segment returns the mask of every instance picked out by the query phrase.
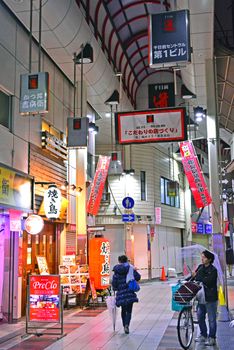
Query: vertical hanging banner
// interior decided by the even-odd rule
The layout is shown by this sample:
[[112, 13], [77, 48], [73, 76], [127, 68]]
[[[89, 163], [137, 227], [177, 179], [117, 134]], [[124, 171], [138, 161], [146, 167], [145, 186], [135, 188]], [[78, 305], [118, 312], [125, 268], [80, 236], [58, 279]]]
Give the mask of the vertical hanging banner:
[[102, 196], [106, 179], [108, 172], [111, 157], [107, 156], [99, 156], [99, 158], [94, 178], [92, 185], [90, 194], [87, 206], [87, 212], [92, 215], [97, 215], [99, 209]]
[[190, 32], [189, 25], [189, 10], [181, 10], [179, 11], [172, 11], [151, 15], [149, 18], [149, 27], [148, 31], [149, 41], [149, 63], [150, 67], [154, 68], [178, 66], [184, 65], [186, 63], [191, 62]]
[[196, 152], [193, 145], [192, 141], [185, 141], [180, 143], [180, 151], [182, 158], [182, 162], [186, 176], [188, 180], [192, 194], [193, 194], [195, 202], [197, 208], [202, 208], [212, 203], [212, 199], [210, 195], [202, 173], [200, 165], [197, 158]]
[[148, 100], [149, 108], [160, 108], [173, 107], [176, 105], [175, 104], [174, 83], [161, 83], [157, 84], [149, 84], [148, 87]]

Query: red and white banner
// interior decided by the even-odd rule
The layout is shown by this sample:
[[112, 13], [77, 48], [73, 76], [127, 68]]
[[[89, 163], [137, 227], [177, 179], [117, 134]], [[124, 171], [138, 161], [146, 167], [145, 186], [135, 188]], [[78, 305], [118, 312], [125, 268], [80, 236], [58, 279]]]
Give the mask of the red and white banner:
[[60, 275], [50, 275], [42, 276], [36, 275], [38, 276], [30, 276], [29, 281], [29, 321], [44, 322], [60, 322]]
[[102, 196], [106, 179], [108, 172], [111, 157], [107, 156], [99, 156], [99, 158], [93, 182], [91, 188], [91, 190], [87, 206], [87, 212], [92, 215], [97, 215], [99, 209]]
[[116, 121], [118, 142], [121, 144], [142, 143], [157, 142], [182, 141], [186, 139], [186, 133], [185, 110], [184, 108], [173, 108], [169, 109], [164, 109], [130, 112], [116, 113]]
[[185, 173], [187, 177], [190, 187], [192, 193], [194, 197], [195, 203], [197, 208], [202, 208], [208, 205], [213, 201], [210, 195], [202, 173], [200, 165], [197, 158], [196, 152], [193, 145], [192, 141], [186, 141], [181, 143], [180, 144], [180, 150], [182, 157], [182, 161]]

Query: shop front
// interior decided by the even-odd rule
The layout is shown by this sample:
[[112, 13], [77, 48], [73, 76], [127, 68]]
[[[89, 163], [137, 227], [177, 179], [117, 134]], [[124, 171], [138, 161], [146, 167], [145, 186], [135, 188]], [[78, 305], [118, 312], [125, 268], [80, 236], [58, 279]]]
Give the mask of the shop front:
[[17, 291], [21, 289], [22, 283], [22, 217], [33, 210], [33, 179], [27, 175], [4, 165], [0, 163], [0, 325], [5, 322], [12, 323], [21, 316], [21, 296]]
[[[62, 159], [54, 156], [54, 155], [33, 145], [30, 145], [30, 173], [34, 178], [35, 182], [34, 211], [35, 220], [42, 219], [43, 226], [39, 232], [37, 232], [38, 223], [33, 224], [33, 217], [28, 229], [26, 221], [30, 220], [30, 216], [24, 220], [24, 229], [22, 239], [22, 260], [23, 264], [22, 275], [22, 300], [21, 304], [22, 312], [22, 316], [26, 314], [26, 307], [27, 297], [26, 293], [29, 275], [57, 274], [60, 261], [60, 250], [61, 238], [66, 226], [66, 214], [67, 206], [66, 189], [59, 190], [66, 181], [66, 167]], [[57, 187], [61, 195], [59, 199], [60, 205], [59, 214], [56, 218], [48, 216], [45, 210], [46, 194], [51, 186]], [[51, 189], [51, 194], [54, 192]], [[32, 227], [35, 226], [35, 231]]]

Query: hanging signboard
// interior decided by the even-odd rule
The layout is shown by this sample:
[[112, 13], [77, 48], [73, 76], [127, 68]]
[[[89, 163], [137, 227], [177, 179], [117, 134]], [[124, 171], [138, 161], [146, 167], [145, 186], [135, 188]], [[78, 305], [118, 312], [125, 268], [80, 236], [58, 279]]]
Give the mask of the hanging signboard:
[[176, 105], [175, 104], [174, 83], [161, 83], [157, 84], [149, 84], [148, 87], [148, 100], [149, 108], [162, 108], [173, 107]]
[[158, 68], [178, 66], [182, 66], [191, 61], [190, 33], [189, 22], [189, 10], [181, 10], [179, 11], [171, 11], [162, 13], [154, 14], [149, 17], [149, 28], [148, 32], [149, 40], [149, 65], [153, 68]]
[[107, 156], [99, 156], [99, 158], [94, 178], [91, 188], [91, 190], [87, 206], [87, 212], [92, 215], [97, 215], [99, 209], [102, 196], [106, 179], [108, 172], [111, 157]]
[[49, 107], [48, 109], [49, 93], [49, 74], [46, 72], [38, 72], [40, 73], [26, 74], [21, 75], [20, 84], [20, 98], [19, 111], [21, 115], [37, 114], [41, 114], [48, 113]]
[[54, 219], [59, 217], [60, 216], [61, 202], [61, 191], [54, 185], [52, 185], [48, 187], [44, 194], [44, 208], [46, 217], [50, 219]]
[[60, 322], [60, 309], [61, 305], [60, 290], [60, 275], [37, 276], [29, 276], [29, 299], [28, 303], [29, 309], [29, 321], [36, 322]]
[[0, 204], [15, 208], [18, 210], [24, 210], [28, 211], [33, 209], [33, 178], [31, 178], [25, 174], [17, 172], [9, 168], [4, 165], [0, 164]]
[[110, 244], [108, 240], [102, 237], [94, 237], [89, 242], [89, 267], [90, 279], [94, 284], [95, 289], [105, 289], [109, 287], [110, 283]]
[[202, 173], [192, 141], [185, 141], [180, 144], [180, 151], [182, 158], [182, 162], [184, 169], [186, 175], [190, 186], [191, 191], [194, 197], [195, 203], [197, 208], [202, 208], [212, 203], [212, 199], [210, 195]]
[[157, 142], [180, 141], [185, 140], [187, 136], [185, 110], [184, 108], [172, 108], [170, 109], [164, 109], [140, 111], [128, 112], [120, 112], [115, 114], [116, 131], [117, 133], [116, 138], [120, 144], [144, 143]]

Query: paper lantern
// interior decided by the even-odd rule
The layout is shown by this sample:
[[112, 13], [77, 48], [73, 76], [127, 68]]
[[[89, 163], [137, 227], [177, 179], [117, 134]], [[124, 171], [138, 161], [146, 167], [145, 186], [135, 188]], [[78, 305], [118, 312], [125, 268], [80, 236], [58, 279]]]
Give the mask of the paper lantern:
[[48, 187], [44, 194], [44, 208], [46, 217], [50, 219], [54, 219], [58, 218], [60, 214], [61, 204], [61, 191], [54, 185]]
[[109, 241], [105, 238], [101, 237], [96, 237], [89, 240], [89, 266], [90, 278], [94, 283], [95, 289], [105, 289], [109, 287], [110, 283], [110, 245]]

